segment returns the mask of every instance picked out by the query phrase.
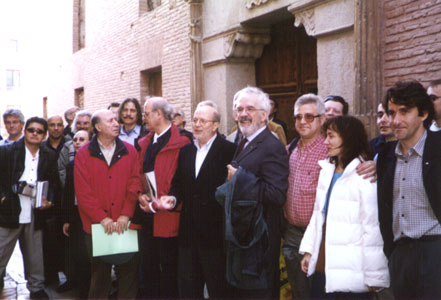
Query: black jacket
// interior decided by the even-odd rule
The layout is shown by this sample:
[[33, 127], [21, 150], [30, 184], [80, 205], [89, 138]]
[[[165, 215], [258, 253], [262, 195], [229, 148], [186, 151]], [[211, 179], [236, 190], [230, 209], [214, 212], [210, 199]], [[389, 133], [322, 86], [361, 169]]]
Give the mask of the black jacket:
[[170, 194], [174, 195], [178, 201], [183, 203], [180, 219], [179, 235], [180, 245], [183, 246], [201, 245], [202, 247], [219, 248], [223, 247], [223, 211], [221, 206], [217, 202], [215, 198], [216, 188], [225, 182], [227, 175], [227, 165], [232, 161], [236, 146], [218, 135], [215, 139], [202, 165], [197, 178], [195, 178], [195, 162], [197, 149], [193, 143], [186, 145], [180, 150], [179, 157], [178, 166], [173, 179]]
[[[397, 145], [397, 141], [385, 143], [382, 151], [379, 154], [377, 162], [378, 187], [378, 204], [380, 227], [384, 242], [384, 252], [387, 257], [390, 256], [394, 248], [392, 224], [393, 198], [393, 186], [396, 163], [395, 149]], [[441, 223], [441, 139], [441, 132], [435, 132], [427, 131], [427, 137], [424, 148], [423, 157], [423, 183], [431, 206], [439, 222]]]
[[[264, 267], [270, 277], [270, 285], [275, 284], [276, 278], [279, 270], [278, 263], [280, 252], [281, 235], [282, 209], [286, 199], [286, 194], [288, 187], [289, 164], [287, 151], [282, 143], [267, 128], [258, 135], [237, 155], [233, 159], [233, 164], [242, 168], [247, 171], [243, 174], [252, 174], [258, 178], [258, 186], [260, 198], [262, 201], [264, 219], [268, 226], [269, 240], [269, 248], [265, 256], [265, 263]], [[276, 285], [268, 287], [273, 290]], [[239, 183], [242, 180], [238, 178]]]
[[[17, 228], [19, 225], [19, 217], [21, 210], [19, 196], [13, 192], [13, 185], [17, 184], [24, 171], [25, 155], [25, 149], [24, 138], [21, 138], [20, 140], [12, 144], [0, 147], [0, 198], [6, 198], [2, 205], [0, 203], [0, 227]], [[45, 218], [53, 215], [59, 204], [54, 201], [58, 198], [55, 194], [59, 189], [59, 179], [57, 167], [57, 158], [54, 152], [43, 146], [40, 147], [37, 175], [37, 181], [49, 181], [48, 200], [56, 204], [52, 208], [44, 210], [35, 209], [35, 223], [36, 229], [42, 228]]]

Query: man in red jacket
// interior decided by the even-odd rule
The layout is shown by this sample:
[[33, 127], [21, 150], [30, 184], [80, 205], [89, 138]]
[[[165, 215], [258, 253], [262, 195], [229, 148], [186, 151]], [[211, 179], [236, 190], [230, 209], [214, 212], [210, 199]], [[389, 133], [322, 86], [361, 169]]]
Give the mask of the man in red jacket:
[[[142, 226], [140, 237], [141, 282], [140, 290], [142, 298], [178, 298], [177, 282], [178, 236], [180, 207], [169, 211], [142, 193], [139, 198], [139, 204], [134, 222], [139, 215]], [[169, 193], [173, 176], [177, 167], [179, 152], [182, 147], [189, 143], [189, 138], [180, 135], [179, 130], [172, 122], [174, 109], [165, 99], [158, 97], [148, 99], [144, 107], [144, 118], [147, 128], [152, 131], [139, 141], [140, 150], [139, 157], [142, 176], [147, 173], [154, 177], [156, 182], [156, 198], [159, 199]]]
[[[119, 131], [119, 126], [116, 115], [108, 110], [99, 110], [92, 117], [92, 126], [96, 134], [89, 144], [84, 145], [78, 152], [76, 156], [74, 170], [75, 193], [77, 198], [80, 215], [86, 235], [85, 239], [88, 252], [91, 259], [91, 283], [89, 293], [89, 298], [96, 298], [103, 299], [108, 297], [111, 281], [111, 272], [112, 264], [96, 257], [92, 257], [91, 224], [102, 224], [106, 233], [110, 234], [114, 232], [121, 233], [127, 229], [128, 223], [134, 212], [141, 186], [137, 153], [134, 147], [118, 139]], [[116, 266], [118, 273], [118, 297], [124, 299], [132, 299], [136, 297], [137, 289], [137, 254], [126, 261]]]

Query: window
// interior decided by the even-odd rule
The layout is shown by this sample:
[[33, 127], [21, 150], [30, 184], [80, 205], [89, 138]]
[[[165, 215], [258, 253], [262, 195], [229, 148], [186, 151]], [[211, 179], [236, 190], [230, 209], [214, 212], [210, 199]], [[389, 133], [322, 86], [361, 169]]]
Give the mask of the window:
[[82, 88], [75, 89], [75, 98], [74, 100], [75, 106], [79, 107], [80, 109], [84, 109], [84, 88], [80, 87]]
[[18, 53], [18, 41], [13, 39], [12, 39], [8, 41], [8, 50], [10, 54], [14, 54]]
[[141, 96], [141, 104], [143, 105], [145, 102], [145, 96], [162, 96], [162, 71], [161, 67], [156, 68], [142, 71], [141, 72], [141, 80], [140, 84], [141, 92], [140, 90]]
[[141, 14], [147, 12], [151, 11], [160, 6], [161, 4], [161, 0], [139, 0], [139, 9]]
[[6, 70], [6, 82], [7, 90], [12, 90], [16, 88], [20, 85], [20, 72], [17, 70]]

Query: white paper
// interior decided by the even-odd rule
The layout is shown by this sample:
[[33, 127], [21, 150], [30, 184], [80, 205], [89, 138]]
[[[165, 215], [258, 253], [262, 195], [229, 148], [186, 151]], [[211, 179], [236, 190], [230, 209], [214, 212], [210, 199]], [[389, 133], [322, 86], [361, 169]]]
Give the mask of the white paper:
[[151, 196], [154, 196], [150, 199], [156, 199], [157, 195], [157, 189], [155, 175], [154, 171], [150, 171], [152, 172], [145, 173], [146, 178], [150, 186], [150, 187], [152, 194]]

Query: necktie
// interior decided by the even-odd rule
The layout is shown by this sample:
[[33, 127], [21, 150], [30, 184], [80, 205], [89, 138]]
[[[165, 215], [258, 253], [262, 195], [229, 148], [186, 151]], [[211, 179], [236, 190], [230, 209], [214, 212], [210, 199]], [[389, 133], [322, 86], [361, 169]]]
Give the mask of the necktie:
[[239, 146], [236, 153], [236, 157], [240, 154], [243, 149], [245, 145], [248, 141], [246, 137], [244, 137], [240, 144], [239, 145]]

